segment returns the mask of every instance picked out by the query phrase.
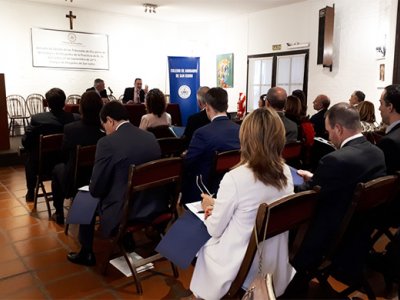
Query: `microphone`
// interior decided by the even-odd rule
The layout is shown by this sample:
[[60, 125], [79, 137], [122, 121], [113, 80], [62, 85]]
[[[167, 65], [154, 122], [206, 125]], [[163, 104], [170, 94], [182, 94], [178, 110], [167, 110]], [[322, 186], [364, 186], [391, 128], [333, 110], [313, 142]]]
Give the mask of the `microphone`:
[[111, 95], [113, 94], [113, 92], [111, 88], [109, 86], [108, 89]]

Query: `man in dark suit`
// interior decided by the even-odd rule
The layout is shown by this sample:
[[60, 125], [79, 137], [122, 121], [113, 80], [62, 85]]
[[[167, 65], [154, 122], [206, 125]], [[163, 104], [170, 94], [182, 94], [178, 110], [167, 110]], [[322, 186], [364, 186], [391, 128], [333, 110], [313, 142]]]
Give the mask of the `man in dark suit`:
[[94, 91], [103, 99], [107, 99], [108, 101], [108, 97], [107, 92], [105, 88], [105, 84], [103, 80], [99, 78], [98, 78], [94, 80], [94, 86], [90, 88], [87, 89], [86, 92], [90, 91]]
[[321, 137], [325, 139], [329, 139], [327, 133], [325, 129], [325, 114], [327, 111], [330, 105], [330, 99], [325, 95], [322, 94], [317, 96], [313, 102], [313, 108], [318, 112], [311, 117], [310, 120], [314, 127], [316, 137]]
[[[328, 110], [325, 119], [325, 126], [329, 134], [329, 138], [338, 150], [324, 156], [321, 160], [314, 174], [307, 171], [299, 170], [299, 174], [307, 181], [299, 190], [309, 189], [317, 185], [321, 187], [319, 201], [316, 214], [303, 243], [292, 263], [297, 272], [294, 282], [304, 282], [305, 275], [307, 270], [315, 268], [320, 262], [337, 231], [344, 215], [350, 204], [357, 183], [364, 182], [386, 175], [386, 170], [383, 152], [376, 146], [368, 142], [362, 134], [358, 111], [347, 103], [338, 103]], [[334, 260], [336, 270], [346, 270], [346, 274], [352, 277], [359, 275], [362, 270], [369, 248], [370, 235], [373, 229], [368, 226], [368, 221], [364, 220], [350, 224], [349, 231], [342, 242], [342, 246]]]
[[134, 82], [134, 87], [128, 88], [125, 89], [123, 98], [122, 102], [130, 104], [131, 103], [144, 103], [145, 96], [145, 92], [142, 88], [142, 79], [140, 78], [136, 78]]
[[[67, 124], [64, 128], [63, 151], [63, 158], [64, 162], [57, 165], [53, 168], [52, 184], [53, 204], [56, 210], [51, 219], [60, 224], [64, 224], [64, 216], [63, 205], [65, 197], [72, 197], [74, 192], [73, 186], [76, 152], [77, 145], [85, 146], [96, 145], [97, 141], [105, 134], [100, 130], [101, 126], [99, 118], [99, 114], [103, 104], [102, 100], [97, 93], [93, 91], [83, 93], [80, 103], [81, 120]], [[87, 174], [79, 174], [80, 179], [86, 178], [85, 182], [77, 184], [85, 185], [89, 183], [91, 173]]]
[[[127, 188], [129, 166], [132, 164], [139, 165], [160, 158], [161, 154], [160, 148], [157, 141], [152, 133], [140, 129], [129, 123], [129, 119], [128, 112], [122, 104], [116, 101], [111, 101], [103, 106], [100, 114], [100, 118], [107, 135], [98, 141], [95, 158], [95, 162], [89, 187], [91, 195], [100, 199], [98, 212], [100, 217], [100, 226], [102, 235], [108, 237], [114, 234], [121, 220], [125, 193]], [[68, 260], [74, 263], [86, 265], [95, 265], [95, 257], [93, 253], [94, 219], [90, 225], [80, 225], [79, 234], [79, 240], [81, 244], [81, 250], [77, 253], [73, 252], [68, 255]], [[165, 209], [149, 199], [143, 198], [136, 202], [132, 212], [133, 217], [142, 218]]]
[[[221, 152], [240, 148], [239, 135], [240, 126], [233, 122], [227, 117], [228, 99], [227, 92], [221, 88], [212, 88], [205, 94], [206, 107], [205, 109], [211, 123], [200, 128], [195, 131], [187, 152], [184, 163], [185, 167], [182, 186], [182, 203], [188, 203], [201, 200], [200, 192], [196, 185], [196, 175], [202, 175], [203, 181], [210, 189], [211, 194], [217, 190], [212, 190], [211, 185], [208, 180], [214, 156], [216, 151]], [[213, 186], [218, 186], [218, 183], [212, 183]]]
[[197, 129], [206, 125], [210, 123], [210, 121], [207, 115], [205, 108], [206, 104], [205, 99], [205, 94], [209, 91], [209, 87], [205, 86], [204, 87], [200, 87], [197, 92], [197, 103], [200, 110], [200, 112], [194, 114], [190, 116], [189, 116], [185, 130], [183, 136], [183, 138], [185, 142], [185, 145], [187, 148], [192, 138], [193, 134]]
[[69, 112], [65, 112], [63, 109], [65, 105], [66, 96], [63, 90], [57, 88], [53, 88], [47, 92], [45, 96], [47, 101], [50, 112], [39, 113], [31, 117], [30, 125], [28, 126], [24, 135], [22, 138], [22, 143], [27, 153], [27, 157], [25, 165], [25, 169], [27, 188], [26, 201], [29, 202], [33, 201], [36, 182], [36, 178], [38, 170], [38, 162], [39, 140], [40, 135], [46, 135], [58, 133], [62, 133], [64, 125], [74, 121], [80, 117], [76, 116]]
[[365, 94], [361, 91], [358, 90], [353, 92], [349, 100], [350, 105], [355, 107], [360, 103], [365, 100]]
[[274, 110], [278, 113], [281, 118], [285, 128], [286, 143], [293, 142], [297, 140], [298, 136], [298, 128], [297, 124], [286, 117], [284, 113], [284, 108], [286, 103], [287, 97], [287, 93], [283, 88], [279, 87], [274, 87], [269, 89], [266, 98], [267, 98], [266, 105]]

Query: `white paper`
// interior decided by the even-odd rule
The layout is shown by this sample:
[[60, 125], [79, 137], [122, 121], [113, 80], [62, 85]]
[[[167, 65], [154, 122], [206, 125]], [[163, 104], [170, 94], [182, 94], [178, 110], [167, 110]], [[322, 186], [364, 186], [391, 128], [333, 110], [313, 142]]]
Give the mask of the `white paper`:
[[204, 221], [204, 219], [205, 215], [202, 207], [201, 204], [202, 201], [198, 201], [198, 202], [187, 203], [186, 205], [188, 209], [194, 213], [200, 220]]
[[81, 187], [77, 190], [81, 191], [84, 191], [89, 192], [89, 185], [86, 185]]
[[[125, 256], [121, 256], [110, 260], [111, 264], [127, 277], [133, 276], [128, 265], [124, 257]], [[154, 269], [154, 265], [153, 263], [149, 263], [147, 264], [136, 268], [136, 272], [140, 273], [150, 269]], [[137, 254], [137, 253], [133, 252], [129, 254], [130, 261], [133, 266], [134, 262], [139, 260], [143, 258]]]

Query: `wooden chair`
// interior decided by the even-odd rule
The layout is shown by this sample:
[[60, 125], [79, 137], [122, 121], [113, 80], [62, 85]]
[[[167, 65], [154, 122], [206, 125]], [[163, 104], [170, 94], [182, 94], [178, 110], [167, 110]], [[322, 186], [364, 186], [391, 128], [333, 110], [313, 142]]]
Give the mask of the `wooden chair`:
[[[143, 291], [140, 278], [136, 270], [137, 267], [142, 266], [154, 261], [161, 259], [161, 255], [157, 253], [151, 256], [134, 262], [130, 260], [128, 252], [124, 249], [122, 240], [127, 233], [133, 234], [149, 227], [155, 228], [161, 237], [168, 223], [177, 219], [177, 214], [176, 207], [180, 189], [180, 184], [182, 168], [182, 158], [166, 158], [146, 163], [138, 166], [132, 165], [130, 166], [128, 183], [126, 196], [124, 201], [123, 214], [121, 222], [116, 237], [112, 239], [112, 246], [106, 258], [105, 264], [103, 266], [103, 273], [105, 273], [108, 265], [108, 261], [115, 249], [119, 248], [123, 255], [133, 275], [138, 294], [142, 294]], [[159, 187], [166, 187], [168, 192], [168, 205], [169, 209], [148, 221], [137, 221], [129, 219], [138, 192], [144, 192]], [[173, 273], [176, 278], [178, 274], [176, 267], [172, 265]]]
[[[34, 194], [34, 205], [32, 211], [34, 213], [37, 209], [38, 197], [44, 197], [46, 204], [49, 217], [51, 217], [51, 213], [50, 202], [52, 199], [51, 197], [52, 193], [46, 191], [45, 187], [44, 182], [51, 180], [52, 175], [52, 171], [54, 167], [57, 163], [61, 162], [62, 158], [62, 152], [63, 132], [58, 134], [44, 135], [40, 135], [39, 142], [39, 150], [38, 171], [36, 184]], [[38, 193], [41, 188], [42, 193]]]
[[108, 95], [109, 102], [110, 101], [117, 101], [116, 97], [112, 95]]
[[184, 140], [180, 138], [174, 137], [167, 137], [165, 138], [161, 138], [157, 139], [161, 149], [162, 157], [176, 157], [180, 156], [185, 149]]
[[155, 136], [157, 139], [162, 138], [171, 137], [175, 137], [175, 135], [168, 125], [159, 125], [161, 126], [149, 127], [148, 126], [147, 131], [152, 132]]
[[370, 142], [375, 145], [379, 142], [384, 135], [383, 133], [375, 132], [363, 132], [363, 134], [367, 139]]
[[240, 162], [240, 149], [236, 149], [222, 152], [215, 152], [214, 158], [209, 178], [210, 191], [213, 193], [217, 192], [220, 182], [225, 174], [226, 173]]
[[[11, 132], [11, 136], [15, 136], [15, 127], [18, 126], [23, 126], [25, 132], [29, 117], [27, 114], [26, 109], [25, 99], [22, 96], [18, 95], [10, 95], [6, 97], [7, 109], [8, 117], [10, 121], [9, 126], [9, 131]], [[20, 120], [22, 121], [22, 125], [20, 125], [15, 121]]]
[[68, 104], [78, 104], [80, 103], [81, 95], [77, 94], [72, 94], [68, 96], [65, 103]]
[[44, 97], [40, 94], [30, 94], [26, 99], [26, 108], [30, 116], [40, 113], [44, 112], [45, 111], [44, 104]]
[[[290, 252], [292, 257], [299, 247], [307, 230], [309, 222], [313, 217], [316, 209], [318, 199], [319, 187], [314, 190], [297, 193], [287, 196], [269, 205], [264, 203], [259, 206], [255, 223], [259, 243], [263, 241], [263, 236], [267, 220], [268, 209], [270, 210], [269, 225], [268, 223], [266, 239], [271, 238], [286, 231], [294, 229], [298, 229], [294, 243]], [[257, 248], [256, 240], [252, 230], [252, 233], [245, 255], [237, 275], [224, 298], [236, 298], [240, 289], [244, 282], [247, 276], [255, 256]]]
[[282, 157], [286, 160], [287, 164], [291, 166], [296, 168], [300, 168], [301, 166], [301, 160], [303, 147], [303, 143], [299, 141], [294, 141], [296, 142], [291, 142], [286, 144], [284, 148], [282, 153]]
[[[72, 186], [73, 194], [75, 194], [79, 187], [89, 184], [91, 175], [95, 160], [96, 145], [82, 146], [78, 145], [76, 149], [75, 162], [73, 182]], [[66, 223], [64, 233], [68, 235], [69, 224]]]
[[119, 96], [117, 101], [121, 102], [122, 104], [124, 96], [123, 94]]
[[[374, 213], [378, 208], [390, 203], [398, 190], [399, 181], [399, 177], [394, 175], [389, 175], [372, 180], [365, 183], [358, 183], [353, 195], [352, 201], [344, 217], [343, 218], [336, 236], [334, 237], [327, 253], [317, 269], [312, 272], [314, 276], [318, 278], [319, 282], [326, 282], [327, 278], [331, 275], [333, 259], [337, 252], [349, 227], [349, 225], [355, 216], [368, 216], [368, 223], [374, 223]], [[358, 278], [356, 283], [350, 283], [349, 287], [342, 291], [340, 294], [345, 297], [362, 287], [370, 300], [376, 298], [364, 275], [362, 278]]]

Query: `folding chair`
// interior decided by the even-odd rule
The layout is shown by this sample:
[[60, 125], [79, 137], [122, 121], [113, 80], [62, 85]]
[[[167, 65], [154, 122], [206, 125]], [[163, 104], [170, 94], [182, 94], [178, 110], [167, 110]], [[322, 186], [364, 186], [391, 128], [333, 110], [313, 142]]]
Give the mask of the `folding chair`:
[[[292, 248], [290, 252], [290, 256], [294, 256], [302, 241], [308, 227], [309, 222], [313, 217], [316, 209], [318, 198], [319, 189], [317, 186], [314, 190], [306, 191], [287, 196], [269, 205], [264, 203], [259, 206], [255, 223], [259, 243], [263, 242], [263, 236], [267, 220], [268, 209], [270, 210], [269, 225], [268, 223], [266, 239], [271, 238], [286, 231], [294, 229], [298, 229]], [[255, 256], [257, 248], [256, 237], [252, 234], [243, 260], [236, 277], [232, 283], [229, 290], [224, 297], [229, 299], [236, 298], [240, 289], [244, 282], [247, 276]]]
[[[334, 257], [337, 253], [351, 222], [355, 216], [368, 216], [368, 223], [374, 223], [376, 215], [373, 214], [379, 208], [390, 203], [398, 191], [399, 177], [394, 175], [389, 175], [372, 180], [365, 183], [358, 183], [353, 195], [352, 201], [348, 208], [347, 212], [343, 218], [338, 231], [331, 244], [327, 253], [317, 269], [311, 272], [314, 277], [318, 278], [319, 282], [326, 282], [332, 271]], [[358, 278], [356, 282], [350, 283], [349, 287], [339, 293], [344, 297], [361, 288], [363, 288], [369, 299], [375, 299], [375, 295], [365, 277], [364, 275], [360, 278]]]
[[155, 136], [157, 139], [162, 138], [171, 137], [175, 137], [175, 135], [168, 125], [159, 125], [161, 126], [149, 127], [148, 126], [147, 131], [152, 132]]
[[[96, 145], [82, 146], [78, 145], [76, 149], [75, 162], [72, 189], [74, 195], [80, 186], [89, 184], [93, 167], [94, 165], [95, 159]], [[70, 224], [66, 224], [64, 232], [68, 236], [69, 225]]]
[[[45, 187], [44, 182], [51, 180], [52, 176], [52, 171], [54, 167], [57, 163], [61, 162], [62, 158], [62, 152], [63, 133], [57, 134], [45, 135], [40, 135], [39, 142], [39, 159], [37, 179], [34, 194], [34, 205], [32, 211], [33, 213], [37, 210], [38, 197], [44, 197], [46, 204], [49, 217], [51, 219], [51, 213], [50, 202], [52, 199], [51, 197], [52, 193], [46, 191]], [[43, 193], [39, 193], [39, 189], [41, 189]]]
[[162, 157], [176, 157], [180, 156], [183, 152], [185, 147], [183, 139], [175, 137], [164, 137], [166, 138], [161, 138], [157, 139], [161, 149]]
[[220, 182], [225, 174], [226, 173], [240, 162], [240, 149], [236, 149], [222, 152], [215, 152], [213, 163], [210, 173], [209, 180], [209, 184], [211, 193], [215, 193], [218, 191]]
[[[177, 220], [177, 212], [176, 207], [179, 193], [182, 168], [182, 158], [174, 157], [176, 158], [167, 158], [154, 161], [137, 166], [133, 165], [130, 166], [128, 184], [123, 210], [123, 216], [117, 234], [112, 240], [112, 245], [103, 267], [103, 273], [107, 271], [108, 261], [115, 249], [119, 248], [125, 259], [133, 276], [138, 294], [142, 294], [143, 291], [140, 278], [136, 270], [137, 267], [142, 266], [154, 261], [161, 259], [161, 255], [157, 253], [149, 257], [133, 262], [129, 257], [129, 253], [124, 249], [123, 242], [123, 238], [127, 233], [132, 234], [148, 227], [153, 227], [162, 236], [167, 225], [172, 221]], [[143, 221], [131, 220], [130, 215], [138, 193], [150, 190], [159, 187], [166, 187], [168, 192], [168, 210], [155, 216], [151, 220]], [[174, 276], [178, 277], [178, 272], [175, 266], [171, 263]]]

